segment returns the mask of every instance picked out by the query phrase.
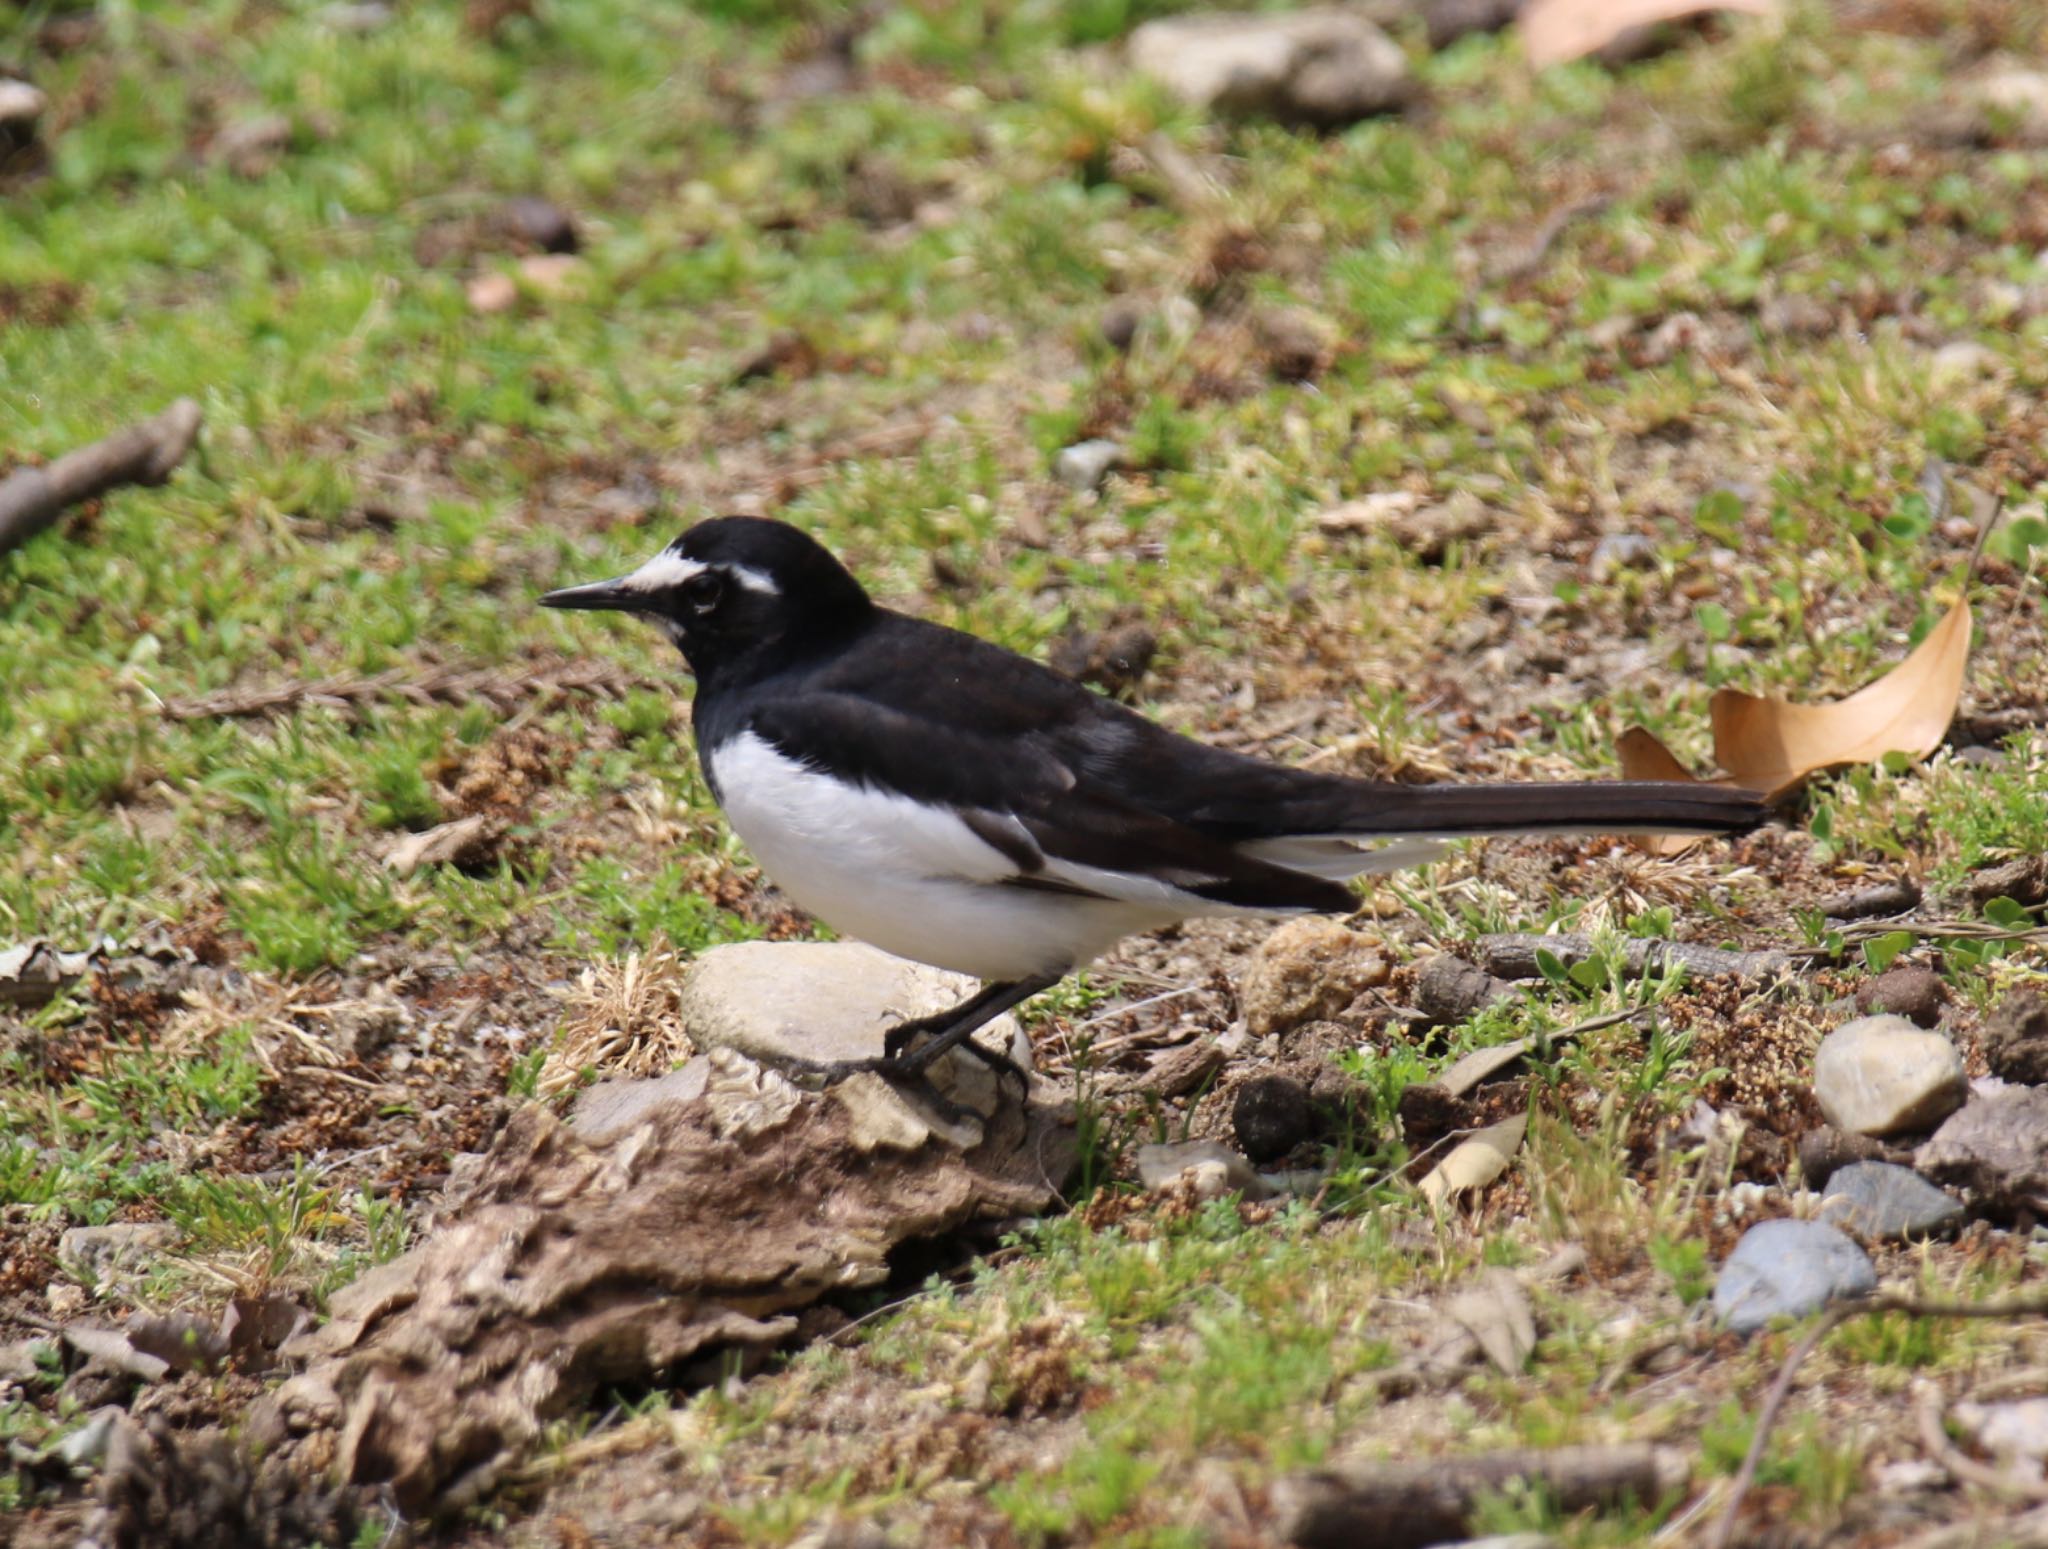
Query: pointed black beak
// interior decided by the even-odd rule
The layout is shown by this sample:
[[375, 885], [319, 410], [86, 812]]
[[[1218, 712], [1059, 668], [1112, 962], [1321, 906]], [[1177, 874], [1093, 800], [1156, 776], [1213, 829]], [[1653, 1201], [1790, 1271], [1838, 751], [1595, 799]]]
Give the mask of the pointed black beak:
[[539, 601], [542, 606], [561, 609], [643, 611], [646, 600], [644, 596], [622, 586], [620, 580], [613, 579], [554, 590], [542, 596]]

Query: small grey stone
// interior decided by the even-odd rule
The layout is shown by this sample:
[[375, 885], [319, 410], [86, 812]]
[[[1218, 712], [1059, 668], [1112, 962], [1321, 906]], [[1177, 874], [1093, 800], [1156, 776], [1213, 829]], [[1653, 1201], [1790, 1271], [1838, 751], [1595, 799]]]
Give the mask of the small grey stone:
[[1054, 461], [1053, 474], [1058, 481], [1077, 491], [1085, 492], [1099, 489], [1111, 471], [1124, 462], [1124, 448], [1116, 441], [1098, 438], [1076, 443], [1061, 450]]
[[1654, 569], [1656, 562], [1656, 547], [1652, 540], [1640, 534], [1623, 533], [1604, 536], [1595, 544], [1588, 561], [1588, 575], [1595, 584], [1609, 581], [1620, 571], [1629, 569], [1644, 570]]
[[1745, 1232], [1718, 1275], [1713, 1294], [1714, 1310], [1726, 1326], [1738, 1333], [1750, 1333], [1779, 1318], [1797, 1318], [1817, 1310], [1836, 1298], [1869, 1294], [1877, 1288], [1875, 1270], [1863, 1249], [1835, 1227], [1816, 1222], [1781, 1219], [1758, 1223]]
[[1148, 1144], [1138, 1148], [1136, 1163], [1141, 1181], [1147, 1189], [1158, 1189], [1194, 1168], [1219, 1169], [1229, 1189], [1237, 1191], [1248, 1201], [1262, 1200], [1270, 1196], [1270, 1189], [1244, 1157], [1215, 1141], [1202, 1141]]
[[637, 1127], [649, 1113], [667, 1104], [693, 1101], [705, 1093], [710, 1072], [709, 1061], [700, 1059], [655, 1078], [609, 1080], [592, 1085], [577, 1098], [571, 1118], [571, 1127], [583, 1141], [596, 1146], [607, 1143]]
[[1907, 1168], [1882, 1161], [1860, 1161], [1838, 1169], [1828, 1182], [1819, 1218], [1875, 1240], [1911, 1239], [1937, 1235], [1958, 1223], [1965, 1212], [1961, 1202]]
[[2005, 1080], [2032, 1085], [2048, 1083], [2048, 996], [2036, 991], [2016, 990], [2006, 995], [1987, 1019], [1979, 1041], [1992, 1072]]
[[1253, 1077], [1239, 1085], [1232, 1103], [1232, 1125], [1244, 1154], [1255, 1163], [1265, 1163], [1284, 1156], [1311, 1136], [1314, 1129], [1314, 1113], [1308, 1089], [1294, 1077], [1276, 1073]]
[[1919, 1028], [1899, 1015], [1861, 1017], [1835, 1030], [1822, 1041], [1814, 1063], [1814, 1094], [1830, 1124], [1858, 1134], [1885, 1136], [1929, 1130], [1961, 1106], [1968, 1092], [1961, 1057], [1946, 1037]]
[[1872, 1013], [1890, 1013], [1904, 1017], [1922, 1028], [1935, 1027], [1949, 996], [1948, 986], [1938, 974], [1924, 967], [1908, 966], [1892, 969], [1869, 980], [1859, 987], [1855, 999], [1859, 1009]]
[[1333, 128], [1404, 107], [1415, 94], [1404, 51], [1366, 17], [1331, 6], [1281, 14], [1219, 13], [1170, 17], [1147, 22], [1131, 34], [1127, 53], [1132, 66], [1199, 110]]

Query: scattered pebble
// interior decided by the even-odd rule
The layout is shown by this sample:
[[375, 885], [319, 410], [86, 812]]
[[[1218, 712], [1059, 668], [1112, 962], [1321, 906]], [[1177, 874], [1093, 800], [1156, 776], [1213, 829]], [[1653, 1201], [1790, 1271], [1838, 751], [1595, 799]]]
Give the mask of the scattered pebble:
[[1499, 31], [1513, 22], [1527, 0], [1421, 0], [1420, 10], [1423, 17], [1430, 49], [1438, 53], [1466, 35]]
[[1255, 1038], [1284, 1033], [1310, 1021], [1327, 1020], [1349, 1007], [1358, 996], [1389, 981], [1390, 969], [1378, 950], [1379, 940], [1350, 930], [1333, 919], [1313, 917], [1290, 921], [1273, 931], [1255, 952], [1240, 987], [1240, 1004], [1249, 1030]]
[[1128, 60], [1138, 72], [1152, 77], [1184, 101], [1201, 110], [1331, 128], [1404, 107], [1414, 93], [1404, 50], [1369, 20], [1353, 12], [1329, 6], [1284, 14], [1217, 13], [1163, 18], [1140, 25], [1128, 39]]
[[1907, 966], [1892, 969], [1865, 982], [1854, 996], [1857, 1007], [1867, 1013], [1889, 1013], [1903, 1017], [1922, 1028], [1932, 1028], [1937, 1024], [1951, 993], [1940, 975], [1925, 967]]
[[1969, 1190], [1979, 1205], [2001, 1213], [2039, 1214], [2048, 1200], [2048, 1087], [2018, 1086], [1975, 1096], [1943, 1124], [1915, 1155], [1915, 1169], [1937, 1182]]
[[1948, 1413], [1970, 1441], [2003, 1462], [2031, 1465], [2036, 1472], [2048, 1457], [2048, 1396], [2038, 1396], [1998, 1403], [1958, 1402]]
[[1780, 1318], [1797, 1318], [1817, 1310], [1838, 1297], [1868, 1294], [1876, 1289], [1876, 1273], [1866, 1252], [1837, 1228], [1817, 1222], [1781, 1219], [1758, 1223], [1745, 1232], [1718, 1275], [1713, 1294], [1713, 1308], [1726, 1326], [1737, 1333], [1751, 1333]]
[[577, 252], [580, 246], [580, 235], [572, 217], [552, 201], [535, 196], [522, 196], [506, 200], [495, 212], [494, 223], [500, 232], [517, 244], [546, 253], [569, 254]]
[[1980, 1044], [1992, 1073], [2008, 1081], [2032, 1085], [2048, 1083], [2048, 996], [2038, 991], [2016, 990], [2006, 995], [1988, 1016], [1980, 1036]]
[[2028, 908], [2048, 903], [2048, 856], [2027, 855], [1977, 873], [1968, 884], [1972, 900], [1980, 905], [2000, 897], [2007, 897]]
[[1071, 445], [1058, 452], [1053, 465], [1053, 475], [1059, 482], [1076, 491], [1085, 492], [1099, 489], [1113, 470], [1123, 465], [1125, 457], [1124, 448], [1114, 440], [1096, 438]]
[[1937, 1235], [1956, 1225], [1965, 1213], [1961, 1202], [1903, 1166], [1874, 1160], [1853, 1163], [1833, 1173], [1820, 1208], [1819, 1218], [1872, 1240], [1913, 1239]]
[[1112, 696], [1123, 696], [1137, 687], [1150, 667], [1157, 650], [1157, 638], [1145, 624], [1132, 622], [1097, 632], [1077, 629], [1059, 637], [1048, 650], [1048, 665], [1064, 676], [1098, 687]]
[[1623, 533], [1603, 536], [1595, 545], [1588, 560], [1588, 577], [1597, 584], [1607, 582], [1622, 570], [1651, 570], [1656, 566], [1656, 545], [1650, 538], [1639, 534]]
[[1994, 351], [1981, 343], [1965, 340], [1952, 342], [1934, 351], [1929, 362], [1929, 383], [1936, 386], [1958, 384], [1989, 374], [1999, 368], [2001, 357]]
[[569, 296], [587, 271], [582, 259], [566, 253], [537, 253], [520, 258], [510, 271], [495, 268], [475, 277], [465, 290], [470, 309], [485, 316], [510, 310], [525, 291], [545, 299]]
[[1265, 369], [1278, 381], [1297, 383], [1313, 381], [1327, 369], [1333, 357], [1337, 329], [1327, 318], [1302, 308], [1273, 305], [1257, 308], [1252, 317], [1252, 328]]
[[1122, 297], [1110, 303], [1101, 314], [1099, 328], [1103, 339], [1119, 352], [1129, 351], [1151, 309], [1144, 301], [1133, 297]]
[[1882, 1142], [1864, 1135], [1848, 1133], [1828, 1125], [1819, 1125], [1800, 1136], [1797, 1152], [1801, 1179], [1808, 1190], [1821, 1191], [1837, 1171], [1858, 1162], [1893, 1160], [1893, 1151]]
[[1150, 1144], [1137, 1148], [1136, 1164], [1140, 1180], [1147, 1189], [1158, 1190], [1187, 1172], [1201, 1170], [1221, 1179], [1227, 1186], [1217, 1192], [1239, 1192], [1247, 1202], [1270, 1198], [1270, 1188], [1244, 1157], [1213, 1140], [1183, 1142]]
[[1252, 1077], [1239, 1086], [1233, 1099], [1232, 1122], [1241, 1149], [1252, 1162], [1265, 1163], [1286, 1155], [1314, 1134], [1315, 1126], [1313, 1107], [1308, 1088], [1291, 1076], [1277, 1073]]
[[0, 77], [0, 129], [13, 138], [24, 140], [32, 135], [36, 122], [48, 108], [49, 99], [41, 89], [26, 81]]
[[1964, 1104], [1968, 1088], [1961, 1057], [1948, 1038], [1921, 1029], [1896, 1014], [1862, 1017], [1835, 1030], [1824, 1039], [1814, 1060], [1814, 1093], [1827, 1120], [1841, 1130], [1880, 1137], [1929, 1130]]

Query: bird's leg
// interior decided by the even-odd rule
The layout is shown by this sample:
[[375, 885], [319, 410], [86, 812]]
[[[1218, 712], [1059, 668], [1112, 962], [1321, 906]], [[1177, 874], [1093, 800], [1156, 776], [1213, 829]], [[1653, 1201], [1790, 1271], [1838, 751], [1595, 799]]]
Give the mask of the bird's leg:
[[[1057, 983], [1063, 974], [1047, 973], [1016, 980], [990, 983], [968, 1000], [946, 1012], [899, 1024], [884, 1036], [885, 1059], [878, 1063], [881, 1073], [921, 1076], [935, 1061], [951, 1049], [963, 1046], [1001, 1076], [1014, 1076], [1022, 1090], [1028, 1091], [1028, 1074], [1005, 1054], [972, 1041], [972, 1034], [1019, 1003]], [[905, 1053], [906, 1045], [921, 1032], [931, 1034], [929, 1041]]]

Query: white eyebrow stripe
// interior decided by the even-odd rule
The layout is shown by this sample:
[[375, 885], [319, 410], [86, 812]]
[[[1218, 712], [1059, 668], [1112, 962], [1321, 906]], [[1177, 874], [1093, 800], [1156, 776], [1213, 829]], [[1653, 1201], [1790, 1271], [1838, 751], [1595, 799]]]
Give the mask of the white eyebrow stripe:
[[665, 548], [621, 580], [619, 584], [623, 589], [640, 592], [649, 592], [674, 587], [708, 568], [700, 562], [687, 558]]
[[739, 585], [746, 589], [765, 596], [780, 596], [780, 589], [766, 573], [752, 567], [736, 564], [719, 567]]

